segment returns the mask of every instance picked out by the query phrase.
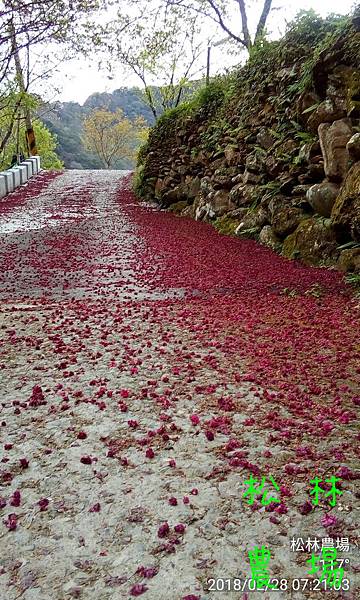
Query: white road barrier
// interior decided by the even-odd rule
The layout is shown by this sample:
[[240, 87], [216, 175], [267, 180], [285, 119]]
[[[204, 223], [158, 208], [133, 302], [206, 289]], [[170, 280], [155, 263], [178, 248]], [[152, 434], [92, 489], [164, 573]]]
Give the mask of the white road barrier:
[[41, 170], [40, 161], [40, 156], [34, 156], [27, 159], [15, 166], [5, 171], [0, 171], [0, 199], [5, 197], [5, 196], [13, 191], [18, 187], [25, 184], [31, 177], [35, 175]]

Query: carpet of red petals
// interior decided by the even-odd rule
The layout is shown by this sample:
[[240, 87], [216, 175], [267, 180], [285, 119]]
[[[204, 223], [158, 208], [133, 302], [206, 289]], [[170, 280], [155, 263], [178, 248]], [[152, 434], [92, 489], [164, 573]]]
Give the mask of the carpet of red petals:
[[[44, 173], [0, 203], [0, 597], [9, 600], [119, 599], [140, 596], [154, 600], [192, 600], [220, 598], [222, 594], [206, 591], [207, 578], [250, 576], [248, 551], [263, 544], [271, 550], [270, 575], [291, 580], [308, 577], [310, 554], [290, 551], [291, 537], [350, 538], [346, 575], [351, 581], [350, 592], [326, 591], [326, 598], [358, 598], [360, 593], [356, 506], [359, 498], [359, 436], [358, 424], [360, 364], [359, 304], [337, 271], [311, 268], [282, 258], [251, 241], [221, 236], [209, 225], [182, 218], [135, 201], [129, 178], [118, 172], [67, 172], [63, 174]], [[271, 475], [279, 487], [278, 502], [263, 507], [260, 495], [251, 506], [242, 497], [250, 475], [260, 480]], [[314, 508], [308, 483], [316, 476], [323, 480], [337, 475], [341, 492], [333, 509], [325, 498]], [[227, 598], [322, 598], [324, 592], [227, 592]]]

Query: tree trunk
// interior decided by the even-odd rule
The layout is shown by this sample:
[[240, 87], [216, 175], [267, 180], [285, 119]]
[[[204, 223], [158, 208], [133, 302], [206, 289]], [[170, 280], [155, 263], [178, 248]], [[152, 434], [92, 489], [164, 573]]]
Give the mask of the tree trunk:
[[[18, 46], [17, 47], [16, 36], [13, 21], [11, 21], [10, 28], [12, 40], [12, 50], [14, 58], [16, 70], [16, 75], [20, 91], [24, 95], [26, 92], [26, 88], [25, 86], [23, 72], [19, 55]], [[38, 153], [36, 145], [35, 134], [32, 126], [31, 113], [30, 109], [25, 106], [24, 109], [24, 114], [26, 126], [26, 136], [29, 154], [30, 156], [34, 156]]]

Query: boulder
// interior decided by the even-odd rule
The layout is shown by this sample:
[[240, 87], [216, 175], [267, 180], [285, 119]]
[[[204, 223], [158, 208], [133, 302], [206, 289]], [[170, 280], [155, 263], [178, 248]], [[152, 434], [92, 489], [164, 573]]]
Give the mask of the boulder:
[[243, 183], [246, 184], [257, 184], [259, 183], [261, 179], [261, 175], [253, 172], [246, 169], [243, 175]]
[[281, 210], [285, 206], [291, 206], [291, 199], [283, 195], [278, 194], [273, 196], [269, 199], [265, 196], [262, 203], [266, 202], [271, 220], [273, 219], [277, 212]]
[[302, 163], [306, 163], [310, 164], [313, 158], [317, 156], [321, 152], [320, 145], [318, 141], [314, 142], [309, 142], [302, 145], [299, 151], [298, 160]]
[[331, 124], [323, 123], [320, 125], [318, 130], [321, 148], [324, 160], [324, 166], [325, 174], [329, 181], [338, 182], [342, 181], [348, 171], [349, 165], [349, 153], [347, 148], [347, 144], [352, 136], [352, 127], [350, 119], [340, 119]]
[[179, 214], [177, 215], [183, 214], [183, 212], [188, 206], [188, 204], [186, 200], [182, 200], [170, 205], [169, 210], [175, 214]]
[[355, 133], [350, 139], [347, 144], [347, 149], [349, 153], [350, 157], [353, 161], [360, 161], [360, 133]]
[[312, 186], [311, 186], [307, 192], [306, 197], [309, 204], [316, 213], [327, 218], [331, 216], [331, 212], [340, 189], [340, 185], [326, 181]]
[[267, 222], [268, 220], [267, 211], [260, 207], [253, 211], [248, 211], [247, 213], [236, 229], [235, 232], [236, 235], [242, 235], [247, 233], [251, 235], [260, 231]]
[[251, 205], [258, 196], [258, 190], [256, 186], [248, 185], [240, 183], [234, 186], [231, 190], [229, 196], [230, 200], [238, 207]]
[[261, 230], [259, 236], [259, 241], [264, 245], [270, 248], [275, 251], [280, 251], [282, 244], [280, 239], [276, 235], [270, 225], [265, 225]]
[[193, 199], [196, 197], [200, 190], [200, 178], [197, 176], [193, 178], [188, 176], [185, 180], [186, 185], [187, 183], [187, 194], [188, 198]]
[[187, 188], [186, 184], [180, 184], [176, 186], [163, 193], [162, 192], [160, 203], [161, 208], [168, 208], [172, 204], [184, 200], [186, 200], [187, 196]]
[[312, 133], [316, 133], [320, 124], [327, 123], [331, 123], [344, 117], [346, 117], [346, 111], [345, 106], [341, 105], [337, 105], [334, 99], [327, 98], [327, 99], [320, 103], [316, 109], [312, 112], [311, 112], [306, 124], [307, 128]]
[[238, 164], [240, 159], [240, 155], [238, 147], [230, 144], [225, 147], [224, 152], [225, 157], [228, 167], [235, 166]]
[[239, 220], [233, 216], [229, 213], [218, 218], [212, 223], [216, 230], [220, 233], [224, 235], [234, 235], [235, 231], [239, 224]]
[[238, 219], [239, 222], [243, 220], [249, 209], [245, 207], [241, 208], [236, 208], [236, 209], [231, 211], [228, 213], [229, 217], [231, 217], [235, 219]]
[[247, 156], [245, 165], [246, 167], [246, 171], [248, 172], [255, 173], [259, 173], [262, 167], [263, 162], [258, 154], [252, 154]]
[[303, 219], [306, 218], [306, 214], [300, 209], [296, 207], [290, 206], [281, 206], [273, 215], [271, 221], [272, 229], [275, 234], [281, 238], [283, 238], [287, 236], [295, 230]]
[[338, 269], [344, 272], [349, 272], [360, 273], [360, 248], [344, 249], [341, 253], [339, 258], [337, 264]]
[[232, 177], [231, 181], [233, 185], [236, 185], [243, 182], [243, 173], [239, 173]]
[[210, 177], [202, 177], [200, 181], [200, 191], [204, 194], [206, 195], [212, 191], [214, 191]]
[[207, 199], [206, 208], [206, 215], [203, 216], [203, 218], [213, 219], [214, 218], [220, 217], [236, 208], [235, 204], [231, 201], [229, 197], [229, 193], [225, 190], [218, 190], [218, 191], [210, 193]]
[[264, 127], [262, 127], [256, 137], [258, 145], [266, 150], [270, 149], [272, 147], [276, 140], [275, 136], [270, 132], [268, 128]]
[[284, 162], [279, 158], [277, 158], [271, 154], [266, 158], [265, 165], [267, 173], [272, 177], [275, 178], [281, 173], [284, 166]]
[[157, 178], [154, 191], [155, 198], [161, 198], [162, 192], [164, 188], [164, 180], [161, 178]]
[[303, 112], [320, 103], [320, 97], [313, 92], [306, 91], [301, 94], [298, 99], [296, 105], [298, 116], [299, 121], [305, 124], [308, 120], [310, 116], [311, 112]]
[[300, 223], [296, 230], [286, 238], [283, 244], [282, 255], [288, 258], [299, 258], [308, 264], [316, 265], [317, 264], [331, 264], [339, 257], [338, 244], [335, 233], [328, 220], [312, 217], [306, 219]]
[[356, 69], [353, 69], [350, 78], [349, 76], [348, 87], [347, 104], [348, 112], [348, 116], [352, 118], [360, 118], [360, 71]]
[[212, 178], [212, 183], [214, 190], [224, 189], [230, 190], [232, 187], [231, 177], [227, 175], [214, 175]]
[[331, 215], [331, 222], [338, 236], [339, 241], [347, 241], [350, 236], [356, 241], [360, 241], [360, 162], [356, 162], [351, 168], [348, 173], [333, 207]]
[[294, 196], [306, 196], [308, 190], [312, 187], [311, 184], [301, 184], [303, 185], [298, 185], [293, 188], [291, 193], [293, 197]]

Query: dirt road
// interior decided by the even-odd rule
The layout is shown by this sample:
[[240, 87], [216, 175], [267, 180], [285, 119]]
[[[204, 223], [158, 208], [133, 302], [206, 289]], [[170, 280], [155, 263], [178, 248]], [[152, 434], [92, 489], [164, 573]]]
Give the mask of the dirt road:
[[[360, 402], [359, 304], [336, 271], [310, 268], [282, 259], [254, 242], [221, 236], [210, 227], [137, 203], [130, 190], [128, 173], [113, 171], [69, 171], [59, 175], [43, 173], [0, 205], [0, 600], [114, 600], [139, 596], [151, 600], [358, 598], [360, 594], [357, 506], [359, 502], [359, 432], [356, 417]], [[256, 572], [280, 589], [276, 591], [251, 591], [252, 583], [246, 582]], [[333, 584], [325, 566], [331, 557], [339, 579]], [[319, 496], [310, 493], [319, 477]], [[331, 494], [333, 482], [339, 493]]]

